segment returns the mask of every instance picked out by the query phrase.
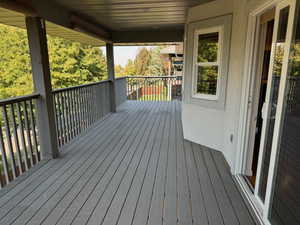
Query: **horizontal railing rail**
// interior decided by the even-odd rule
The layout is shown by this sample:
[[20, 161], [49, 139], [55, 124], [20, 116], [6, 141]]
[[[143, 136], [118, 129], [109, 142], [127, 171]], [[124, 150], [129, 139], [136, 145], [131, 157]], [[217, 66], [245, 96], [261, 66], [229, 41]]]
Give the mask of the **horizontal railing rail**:
[[79, 135], [97, 121], [106, 115], [111, 111], [110, 100], [110, 81], [109, 80], [88, 84], [60, 89], [53, 91], [53, 99], [55, 105], [56, 123], [58, 142], [59, 147], [62, 147]]
[[182, 93], [182, 76], [130, 76], [126, 77], [127, 83], [127, 100], [150, 101], [171, 101], [175, 99], [181, 99]]
[[77, 89], [84, 88], [97, 85], [110, 82], [109, 80], [105, 80], [103, 81], [102, 81], [91, 83], [80, 85], [74, 86], [63, 88], [53, 90], [52, 93], [54, 94], [67, 91]]
[[11, 104], [25, 101], [39, 98], [40, 96], [40, 94], [31, 94], [29, 95], [28, 95], [16, 97], [5, 99], [0, 100], [0, 106], [7, 105], [7, 104]]
[[17, 177], [30, 168], [34, 166], [37, 162], [41, 160], [39, 141], [36, 124], [36, 100], [40, 97], [39, 93], [30, 95], [2, 100], [0, 100], [0, 109], [1, 113], [0, 118], [0, 152], [1, 156], [0, 173], [0, 187], [3, 187], [12, 181]]
[[[33, 94], [4, 100], [0, 100], [0, 152], [1, 156], [0, 173], [0, 188], [6, 185], [17, 177], [38, 163], [41, 159], [41, 153], [38, 132], [43, 132], [38, 130], [36, 123], [37, 119], [37, 102], [40, 98], [40, 94]], [[54, 90], [52, 92], [55, 114], [57, 137], [59, 148], [63, 147], [85, 131], [96, 122], [111, 112], [111, 89], [112, 81], [108, 80], [98, 82]], [[181, 97], [182, 76], [155, 76], [151, 77], [137, 76], [129, 76], [115, 79], [116, 98], [118, 106], [127, 99], [131, 100], [150, 101], [170, 101]]]

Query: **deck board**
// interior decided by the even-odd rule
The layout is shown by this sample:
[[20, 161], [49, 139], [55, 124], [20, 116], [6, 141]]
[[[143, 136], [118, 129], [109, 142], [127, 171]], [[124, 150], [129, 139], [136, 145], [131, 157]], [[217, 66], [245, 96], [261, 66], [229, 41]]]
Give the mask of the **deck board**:
[[175, 224], [182, 225], [232, 225], [236, 224], [245, 225], [251, 225], [255, 224], [233, 180], [228, 167], [221, 153], [190, 142], [183, 139], [182, 131], [180, 102], [140, 102], [130, 101], [123, 104], [115, 114], [111, 114], [96, 124], [88, 131], [64, 149], [60, 158], [46, 162], [37, 169], [28, 172], [23, 175], [14, 183], [0, 191], [0, 224], [29, 225], [41, 224], [46, 225], [80, 225], [84, 224], [93, 225], [171, 225]]

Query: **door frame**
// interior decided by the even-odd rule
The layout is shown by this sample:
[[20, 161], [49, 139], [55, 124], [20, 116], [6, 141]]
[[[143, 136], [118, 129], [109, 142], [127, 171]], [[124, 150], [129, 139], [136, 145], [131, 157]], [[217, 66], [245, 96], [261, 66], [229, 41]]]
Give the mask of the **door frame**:
[[237, 144], [239, 151], [236, 157], [236, 165], [234, 169], [234, 174], [236, 175], [243, 174], [248, 172], [246, 166], [249, 160], [247, 156], [248, 155], [250, 139], [250, 132], [249, 128], [251, 127], [251, 113], [253, 110], [253, 93], [254, 93], [256, 73], [258, 65], [258, 61], [256, 57], [259, 51], [259, 42], [257, 41], [260, 37], [259, 33], [260, 29], [260, 16], [264, 14], [267, 11], [275, 7], [281, 0], [270, 0], [270, 1], [262, 5], [251, 12], [250, 13], [248, 19], [248, 25], [246, 45], [245, 50], [246, 50], [245, 57], [244, 72], [244, 76], [242, 84], [242, 95], [240, 116], [241, 120], [240, 121], [238, 130], [240, 131], [238, 137]]
[[[278, 149], [277, 149], [280, 132], [280, 124], [282, 115], [283, 101], [283, 95], [286, 85], [286, 76], [281, 77], [279, 93], [278, 106], [276, 115], [277, 119], [275, 124], [271, 158], [270, 159], [268, 182], [266, 193], [265, 204], [257, 197], [257, 192], [255, 193], [251, 190], [242, 174], [248, 174], [247, 166], [253, 160], [249, 158], [252, 156], [251, 151], [253, 137], [251, 137], [251, 128], [254, 124], [251, 120], [255, 105], [253, 103], [253, 99], [255, 95], [256, 79], [257, 75], [256, 73], [259, 66], [258, 57], [259, 49], [261, 28], [260, 23], [260, 16], [269, 10], [280, 5], [293, 4], [294, 0], [271, 0], [249, 13], [246, 47], [244, 74], [242, 86], [242, 96], [240, 116], [238, 143], [238, 149], [240, 149], [236, 157], [236, 164], [234, 172], [236, 180], [249, 203], [255, 214], [261, 224], [271, 225], [270, 221], [268, 220], [273, 187], [277, 155]], [[295, 10], [291, 10], [289, 17], [289, 27], [292, 26], [294, 14]], [[289, 47], [292, 29], [287, 28], [288, 30], [287, 37], [287, 44]], [[259, 183], [260, 177], [260, 172], [261, 168], [257, 168], [258, 174], [256, 185]], [[284, 58], [286, 61], [289, 53], [289, 48], [286, 48]], [[272, 56], [269, 69], [272, 70], [273, 65]], [[261, 163], [262, 157], [259, 157], [258, 167], [261, 167]], [[286, 68], [283, 68], [282, 71], [287, 71], [287, 63], [283, 63]], [[276, 24], [274, 24], [274, 34], [277, 34]], [[268, 98], [268, 89], [266, 98]]]
[[253, 145], [251, 142], [254, 140], [250, 130], [253, 126], [253, 122], [251, 121], [255, 106], [253, 100], [255, 96], [255, 88], [257, 84], [257, 72], [259, 68], [259, 61], [257, 56], [259, 53], [261, 34], [261, 29], [260, 16], [269, 10], [273, 9], [281, 0], [270, 0], [249, 13], [248, 20], [248, 25], [246, 45], [244, 76], [242, 86], [242, 96], [240, 116], [241, 120], [239, 124], [238, 149], [239, 149], [236, 160], [235, 173], [235, 178], [241, 189], [244, 194], [244, 196], [248, 202], [260, 224], [264, 224], [263, 218], [264, 206], [262, 202], [256, 197], [242, 174], [248, 174], [247, 165], [252, 162], [252, 158], [251, 158], [253, 150]]
[[[280, 137], [282, 129], [282, 121], [285, 110], [284, 105], [285, 107], [285, 94], [287, 86], [287, 76], [281, 76], [278, 96], [278, 100], [276, 114], [274, 130], [270, 162], [268, 177], [264, 210], [266, 212], [263, 219], [267, 225], [271, 225], [268, 217], [270, 213], [271, 203], [273, 196], [273, 192], [275, 181], [279, 151]], [[290, 9], [287, 28], [286, 41], [286, 46], [283, 58], [282, 74], [288, 74], [289, 61], [290, 53], [290, 47], [292, 43], [292, 38], [294, 30], [294, 26], [296, 9], [298, 0], [285, 0], [278, 6], [282, 9], [289, 5], [291, 6]]]

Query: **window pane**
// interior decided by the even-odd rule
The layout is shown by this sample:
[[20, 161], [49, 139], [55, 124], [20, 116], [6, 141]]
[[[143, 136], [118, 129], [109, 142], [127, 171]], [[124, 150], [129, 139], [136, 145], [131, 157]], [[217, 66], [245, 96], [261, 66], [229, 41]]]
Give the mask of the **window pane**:
[[272, 224], [281, 225], [300, 225], [300, 147], [300, 137], [299, 133], [300, 129], [300, 54], [300, 42], [299, 38], [300, 22], [300, 11], [299, 7], [296, 16], [296, 25], [293, 40], [291, 46], [291, 51], [289, 63], [289, 68], [287, 76], [286, 92], [285, 95], [281, 128], [278, 158], [275, 174], [275, 178], [272, 203], [271, 202], [270, 220]]
[[218, 70], [218, 66], [198, 66], [197, 85], [197, 93], [200, 94], [216, 95], [217, 87]]
[[287, 22], [284, 22], [288, 19], [289, 11], [289, 6], [280, 11], [278, 31], [277, 36], [277, 40], [275, 44], [274, 55], [275, 53], [272, 78], [272, 82], [270, 100], [271, 107], [270, 114], [268, 117], [266, 129], [266, 142], [264, 148], [263, 160], [261, 173], [261, 177], [258, 194], [264, 203], [265, 197], [268, 178], [269, 165], [272, 147], [274, 128], [275, 122], [275, 118], [277, 107], [277, 102], [279, 90], [281, 75], [286, 38], [287, 26]]
[[201, 63], [202, 62], [217, 62], [218, 51], [219, 33], [217, 32], [214, 33], [204, 34], [199, 35], [198, 38], [198, 57], [197, 61]]

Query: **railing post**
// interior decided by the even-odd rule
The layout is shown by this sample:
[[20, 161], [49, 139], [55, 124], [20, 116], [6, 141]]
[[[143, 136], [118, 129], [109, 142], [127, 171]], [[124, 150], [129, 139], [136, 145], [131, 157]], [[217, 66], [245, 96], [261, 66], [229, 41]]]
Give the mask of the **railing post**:
[[57, 158], [59, 154], [58, 147], [55, 120], [54, 101], [53, 103], [51, 80], [49, 64], [49, 61], [46, 32], [44, 20], [34, 17], [26, 17], [26, 23], [32, 67], [32, 72], [35, 91], [40, 94], [40, 98], [37, 101], [37, 122], [40, 142], [42, 158], [44, 159]]
[[108, 78], [110, 82], [110, 100], [111, 110], [112, 112], [116, 112], [116, 101], [115, 82], [115, 78], [114, 61], [114, 57], [113, 44], [109, 43], [107, 43], [106, 46], [107, 68], [108, 72]]

